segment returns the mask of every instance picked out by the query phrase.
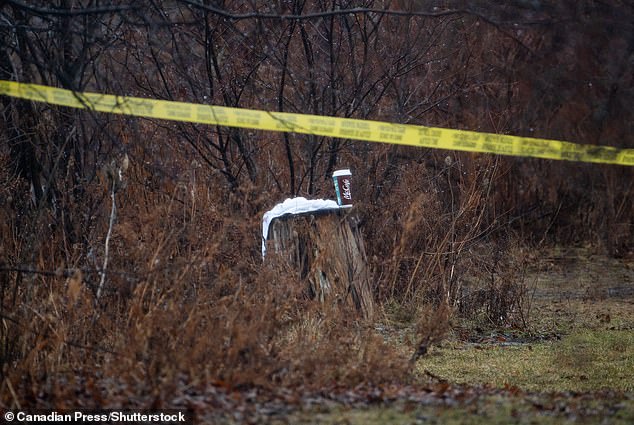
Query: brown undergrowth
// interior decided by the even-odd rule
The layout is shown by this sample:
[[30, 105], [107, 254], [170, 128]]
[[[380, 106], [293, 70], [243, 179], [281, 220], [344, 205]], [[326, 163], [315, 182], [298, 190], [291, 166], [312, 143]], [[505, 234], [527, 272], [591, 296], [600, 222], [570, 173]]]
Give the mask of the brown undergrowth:
[[[367, 186], [359, 185], [358, 215], [369, 249], [375, 297], [384, 312], [368, 323], [351, 311], [310, 299], [294, 272], [262, 263], [260, 248], [261, 213], [272, 204], [255, 185], [234, 191], [213, 183], [214, 175], [198, 168], [196, 180], [191, 174], [172, 176], [157, 184], [150, 169], [137, 161], [132, 150], [132, 164], [125, 177], [128, 183], [115, 193], [116, 208], [108, 254], [104, 246], [113, 212], [107, 185], [97, 181], [89, 188], [99, 206], [87, 228], [76, 220], [74, 232], [84, 234], [85, 245], [68, 243], [68, 227], [58, 226], [48, 207], [34, 208], [26, 198], [4, 201], [2, 228], [4, 260], [2, 267], [2, 372], [1, 399], [4, 406], [75, 407], [118, 406], [154, 407], [173, 406], [189, 389], [213, 386], [240, 391], [256, 388], [265, 392], [285, 388], [301, 391], [317, 391], [321, 388], [354, 388], [360, 385], [412, 384], [418, 379], [412, 372], [413, 362], [445, 337], [455, 316], [491, 325], [521, 325], [526, 318], [523, 276], [525, 255], [509, 229], [490, 218], [491, 182], [497, 182], [495, 161], [485, 160], [475, 169], [464, 157], [449, 161], [435, 174], [422, 163], [400, 171], [405, 175], [419, 175], [419, 185], [400, 185], [374, 203], [364, 202]], [[396, 321], [416, 329], [408, 353], [377, 331], [377, 326], [393, 333]], [[6, 172], [2, 178], [4, 191], [11, 192], [19, 181]], [[103, 295], [95, 296], [103, 276]], [[389, 210], [392, 203], [405, 207]], [[110, 261], [103, 267], [106, 253]]]
[[[95, 292], [100, 276], [97, 259], [95, 268], [60, 267], [56, 258], [61, 240], [59, 233], [49, 240], [38, 240], [37, 271], [3, 265], [3, 332], [2, 337], [3, 383], [1, 388], [3, 405], [54, 407], [115, 405], [168, 406], [186, 385], [218, 385], [235, 389], [256, 387], [266, 389], [282, 386], [312, 388], [333, 384], [351, 386], [364, 382], [407, 382], [407, 360], [373, 333], [371, 325], [335, 306], [321, 306], [307, 298], [305, 289], [283, 270], [263, 266], [258, 247], [259, 215], [239, 217], [200, 197], [209, 194], [205, 188], [174, 189], [172, 195], [154, 197], [130, 183], [125, 194], [121, 192], [103, 295], [97, 301]], [[106, 202], [95, 233], [105, 235], [109, 210]], [[95, 243], [95, 258], [104, 257], [103, 249]], [[15, 245], [17, 257], [24, 254]]]
[[[218, 385], [233, 389], [281, 387], [315, 389], [334, 385], [352, 388], [360, 384], [409, 383], [413, 378], [408, 360], [412, 353], [399, 352], [375, 332], [373, 323], [364, 322], [352, 312], [308, 299], [306, 291], [288, 270], [263, 265], [259, 250], [260, 212], [256, 206], [267, 201], [221, 190], [180, 178], [156, 191], [147, 190], [148, 171], [133, 162], [126, 187], [115, 194], [116, 210], [107, 269], [103, 270], [104, 245], [112, 209], [97, 183], [93, 190], [105, 199], [92, 228], [86, 230], [90, 246], [83, 249], [69, 247], [61, 259], [60, 248], [64, 246], [64, 233], [57, 227], [48, 239], [33, 238], [28, 252], [23, 239], [9, 236], [22, 232], [29, 236], [29, 227], [20, 227], [18, 215], [9, 216], [3, 225], [4, 247], [12, 252], [3, 270], [2, 351], [4, 381], [0, 390], [5, 406], [75, 407], [134, 405], [146, 407], [168, 405], [189, 386]], [[434, 218], [441, 200], [430, 195], [427, 202], [415, 202], [403, 218], [392, 223], [403, 228], [401, 237], [382, 248], [393, 251], [384, 271], [390, 279], [378, 278], [375, 285], [378, 299], [400, 299], [401, 308], [415, 310], [410, 320], [422, 317], [418, 328], [422, 347], [440, 341], [446, 331], [451, 311], [457, 311], [457, 295], [467, 287], [443, 293], [454, 284], [447, 270], [453, 257], [462, 261], [465, 251], [458, 241], [471, 236], [448, 234], [461, 214], [473, 218], [474, 198], [482, 195], [471, 193], [464, 204]], [[416, 265], [416, 247], [432, 252], [432, 262], [424, 261], [425, 274], [407, 268], [409, 279], [398, 278], [404, 264]], [[97, 300], [96, 290], [105, 270], [103, 295]], [[24, 269], [21, 262], [35, 257], [36, 267]], [[43, 214], [40, 226], [47, 227], [54, 220]], [[424, 244], [412, 238], [427, 229]], [[358, 205], [362, 215], [369, 206]], [[443, 313], [432, 313], [439, 305]], [[430, 234], [429, 229], [442, 228]]]
[[[524, 272], [535, 250], [546, 244], [588, 244], [617, 256], [631, 255], [633, 234], [632, 168], [421, 149], [288, 133], [279, 133], [107, 115], [3, 97], [0, 101], [0, 395], [1, 406], [157, 406], [170, 403], [189, 388], [213, 385], [230, 389], [405, 383], [412, 379], [409, 358], [441, 340], [456, 317], [487, 326], [526, 326], [531, 311]], [[375, 12], [341, 14], [325, 2], [258, 3], [261, 12], [313, 15], [305, 20], [229, 19], [193, 2], [150, 2], [146, 7], [64, 16], [53, 9], [44, 28], [40, 9], [12, 3], [0, 7], [8, 23], [0, 32], [3, 79], [49, 84], [79, 90], [229, 106], [376, 120], [631, 147], [631, 73], [627, 73], [632, 16], [615, 1], [580, 8], [563, 2], [533, 13], [522, 6], [499, 5], [486, 13], [460, 9], [447, 14], [375, 17]], [[366, 246], [374, 298], [382, 312], [369, 324], [345, 310], [312, 301], [290, 271], [264, 266], [260, 254], [262, 213], [287, 197], [334, 198], [330, 174], [338, 167], [352, 169], [355, 208]], [[393, 334], [400, 325], [418, 328], [408, 353], [396, 351], [376, 328]], [[122, 158], [128, 155], [130, 166], [122, 173], [126, 184], [115, 183]], [[224, 4], [228, 11], [249, 11], [241, 1]], [[398, 5], [377, 1], [363, 4], [377, 10]]]
[[[395, 302], [404, 322], [418, 322], [416, 344], [412, 353], [399, 352], [352, 312], [308, 299], [305, 290], [289, 271], [264, 265], [259, 253], [260, 215], [271, 201], [258, 194], [257, 187], [234, 192], [211, 184], [214, 175], [199, 169], [156, 183], [151, 170], [133, 159], [125, 187], [114, 195], [117, 205], [107, 268], [103, 270], [106, 237], [112, 213], [106, 184], [97, 182], [90, 188], [102, 202], [91, 227], [74, 231], [86, 233], [87, 247], [68, 246], [65, 228], [54, 226], [55, 220], [42, 209], [29, 208], [27, 199], [12, 201], [36, 218], [23, 221], [16, 209], [5, 208], [3, 247], [8, 254], [3, 277], [3, 400], [6, 405], [36, 405], [45, 406], [125, 404], [131, 394], [136, 404], [166, 403], [186, 385], [214, 383], [232, 388], [269, 388], [280, 386], [315, 388], [333, 384], [352, 387], [361, 383], [410, 382], [410, 362], [444, 337], [452, 315], [479, 317], [488, 324], [520, 323], [522, 295], [521, 262], [509, 234], [487, 216], [492, 182], [496, 182], [496, 161], [483, 161], [477, 167], [461, 158], [449, 160], [434, 174], [422, 163], [402, 171], [405, 179], [417, 174], [420, 184], [399, 186], [373, 204], [360, 201], [357, 206], [370, 251], [376, 300]], [[95, 293], [105, 271], [103, 294], [98, 300]], [[392, 203], [405, 206], [399, 211], [384, 208]], [[369, 188], [359, 184], [360, 200]], [[35, 236], [42, 231], [51, 235], [46, 240]], [[385, 317], [390, 322], [396, 312], [387, 310]], [[23, 269], [32, 260], [36, 267]]]

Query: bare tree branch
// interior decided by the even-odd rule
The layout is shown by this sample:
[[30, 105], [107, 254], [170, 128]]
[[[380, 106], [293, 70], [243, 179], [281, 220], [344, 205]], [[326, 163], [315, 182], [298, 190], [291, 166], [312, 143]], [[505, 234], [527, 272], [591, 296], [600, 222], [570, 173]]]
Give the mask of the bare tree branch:
[[[237, 13], [224, 9], [204, 4], [194, 0], [180, 0], [181, 2], [207, 11], [227, 19], [234, 20], [260, 19], [281, 20], [309, 20], [335, 16], [363, 14], [372, 14], [393, 16], [414, 17], [428, 17], [433, 18], [460, 15], [469, 15], [477, 17], [488, 23], [495, 25], [511, 24], [511, 22], [498, 22], [478, 12], [468, 9], [450, 9], [430, 12], [426, 11], [413, 10], [409, 11], [405, 10], [396, 10], [358, 7], [345, 9], [337, 9], [325, 11], [301, 14], [290, 14], [264, 13], [255, 11], [244, 13]], [[551, 19], [546, 20], [532, 20], [521, 22], [524, 25], [550, 25], [556, 23]], [[512, 24], [519, 24], [516, 20]]]
[[102, 14], [109, 14], [132, 10], [138, 10], [142, 7], [138, 5], [109, 5], [100, 7], [80, 9], [62, 9], [39, 7], [31, 5], [15, 0], [6, 0], [7, 3], [15, 7], [35, 14], [42, 15], [67, 16], [76, 16]]

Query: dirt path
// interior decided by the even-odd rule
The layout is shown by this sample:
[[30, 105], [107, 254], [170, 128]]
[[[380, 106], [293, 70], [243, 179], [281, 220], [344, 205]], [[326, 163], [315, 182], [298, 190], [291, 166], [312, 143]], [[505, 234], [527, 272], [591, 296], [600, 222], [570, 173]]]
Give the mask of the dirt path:
[[580, 299], [590, 301], [600, 301], [608, 299], [626, 299], [634, 296], [634, 259], [622, 259], [610, 258], [604, 255], [592, 254], [588, 249], [578, 248], [559, 248], [548, 250], [543, 257], [537, 259], [536, 263], [529, 272], [527, 281], [530, 287], [534, 288], [535, 299], [546, 300], [563, 301], [573, 299]]
[[576, 248], [548, 250], [529, 270], [526, 281], [529, 290], [530, 322], [534, 329], [543, 329], [566, 333], [582, 329], [634, 330], [634, 259], [617, 259], [591, 253], [588, 249]]

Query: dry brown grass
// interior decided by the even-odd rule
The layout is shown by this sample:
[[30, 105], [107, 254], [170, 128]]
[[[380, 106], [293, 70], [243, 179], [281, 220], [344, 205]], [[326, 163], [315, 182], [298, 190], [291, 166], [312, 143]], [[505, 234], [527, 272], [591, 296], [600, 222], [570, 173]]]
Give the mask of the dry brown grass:
[[[33, 243], [36, 253], [27, 252], [20, 239], [4, 238], [3, 249], [13, 251], [3, 272], [3, 351], [4, 383], [0, 389], [4, 406], [28, 405], [46, 407], [94, 406], [107, 405], [168, 406], [189, 387], [215, 385], [234, 389], [257, 388], [272, 390], [278, 387], [316, 389], [331, 385], [351, 387], [364, 383], [410, 382], [410, 353], [398, 351], [353, 310], [310, 300], [296, 273], [281, 268], [262, 265], [259, 239], [262, 199], [249, 198], [248, 191], [233, 193], [212, 185], [213, 176], [198, 168], [196, 184], [189, 175], [170, 179], [158, 188], [147, 189], [148, 170], [134, 161], [129, 171], [127, 187], [116, 193], [118, 208], [110, 246], [110, 259], [101, 298], [96, 298], [110, 213], [110, 203], [105, 199], [89, 232], [90, 246], [59, 256], [65, 237], [59, 230]], [[465, 261], [473, 261], [464, 238], [478, 239], [474, 229], [460, 235], [457, 228], [478, 216], [479, 187], [472, 185], [457, 206], [443, 213], [442, 193], [391, 193], [385, 202], [414, 198], [402, 216], [396, 216], [389, 224], [401, 237], [385, 239], [391, 231], [365, 233], [371, 245], [388, 253], [387, 260], [374, 263], [377, 301], [393, 299], [413, 312], [410, 320], [419, 321], [420, 346], [438, 343], [445, 335], [456, 292], [445, 292], [458, 281], [449, 277], [452, 260], [457, 271]], [[372, 204], [359, 203], [359, 215], [368, 214], [365, 230], [379, 228], [388, 215], [372, 213]], [[31, 253], [36, 260], [36, 273], [18, 270]], [[2, 229], [7, 234], [28, 230], [7, 219]]]
[[[95, 270], [66, 267], [51, 273], [3, 272], [3, 348], [4, 382], [2, 389], [3, 405], [64, 406], [132, 405], [169, 405], [186, 385], [221, 385], [234, 388], [289, 386], [307, 388], [336, 384], [353, 386], [359, 383], [406, 380], [407, 361], [373, 332], [355, 313], [309, 301], [295, 274], [289, 276], [284, 270], [263, 266], [259, 254], [259, 214], [245, 218], [218, 203], [204, 187], [175, 188], [171, 196], [155, 196], [132, 183], [119, 199], [120, 208], [112, 239], [111, 259], [102, 297], [97, 301], [95, 293], [99, 275]], [[59, 238], [39, 242], [38, 271], [54, 270]], [[108, 210], [105, 203], [97, 233], [105, 233]], [[101, 240], [95, 241], [96, 258], [102, 257]]]
[[[62, 228], [49, 226], [55, 221], [44, 209], [29, 212], [36, 219], [20, 222], [19, 211], [30, 211], [26, 200], [3, 207], [3, 251], [9, 252], [2, 273], [2, 355], [4, 379], [0, 392], [4, 406], [27, 405], [45, 407], [137, 406], [144, 407], [169, 406], [189, 389], [213, 385], [238, 390], [250, 388], [273, 390], [278, 387], [311, 390], [333, 385], [353, 388], [360, 384], [408, 383], [412, 381], [411, 363], [444, 338], [452, 315], [481, 319], [491, 324], [518, 323], [523, 292], [521, 250], [512, 255], [518, 243], [489, 218], [490, 185], [485, 179], [496, 182], [496, 163], [491, 161], [465, 174], [467, 158], [445, 164], [435, 175], [423, 163], [401, 170], [406, 180], [418, 176], [420, 184], [399, 184], [375, 202], [358, 201], [357, 208], [369, 252], [376, 298], [380, 306], [388, 301], [398, 309], [377, 314], [376, 321], [400, 320], [418, 325], [411, 352], [404, 352], [375, 331], [375, 321], [365, 321], [352, 310], [311, 300], [295, 272], [261, 264], [259, 239], [261, 214], [270, 202], [252, 186], [234, 192], [218, 185], [215, 174], [200, 167], [183, 175], [163, 176], [159, 183], [146, 166], [133, 160], [126, 188], [116, 193], [118, 208], [110, 246], [110, 259], [101, 298], [95, 299], [111, 212], [106, 189], [96, 182], [90, 187], [103, 201], [86, 233], [87, 246], [69, 246]], [[7, 172], [2, 178], [4, 191], [14, 191], [15, 180]], [[48, 238], [33, 237], [48, 228]], [[360, 184], [359, 193], [369, 189]], [[403, 208], [386, 209], [393, 204]]]
[[[452, 314], [496, 326], [526, 324], [524, 272], [531, 248], [550, 243], [586, 243], [620, 256], [631, 254], [633, 233], [632, 169], [369, 144], [360, 142], [115, 117], [3, 99], [0, 132], [0, 400], [2, 406], [168, 405], [190, 388], [216, 385], [227, 388], [313, 387], [408, 380], [410, 353], [399, 353], [375, 333], [373, 325], [344, 310], [311, 301], [294, 275], [285, 270], [261, 266], [260, 229], [262, 214], [289, 194], [332, 198], [331, 168], [343, 166], [353, 169], [355, 205], [368, 256], [379, 321], [418, 323], [418, 346], [440, 341]], [[631, 131], [630, 78], [616, 58], [603, 58], [626, 37], [599, 18], [586, 32], [577, 8], [563, 3], [556, 11], [568, 27], [531, 25], [500, 27], [470, 14], [436, 18], [359, 16], [317, 20], [308, 25], [270, 20], [228, 20], [194, 7], [158, 2], [135, 19], [113, 19], [102, 24], [122, 21], [121, 29], [101, 28], [104, 34], [117, 33], [117, 42], [86, 46], [100, 58], [84, 66], [87, 89], [221, 105], [286, 110], [517, 134], [627, 147]], [[116, 193], [117, 210], [109, 246], [107, 270], [102, 270], [111, 211], [107, 178], [98, 179], [97, 172], [123, 151], [130, 156], [126, 187]], [[6, 53], [24, 66], [10, 78], [31, 82], [31, 68], [42, 81], [59, 82], [66, 68], [33, 67], [32, 51]], [[59, 32], [26, 33], [42, 57], [59, 52]], [[52, 186], [51, 192], [32, 203], [29, 171]], [[89, 34], [85, 25], [102, 25], [96, 20], [70, 20], [74, 34]], [[38, 27], [41, 17], [28, 15], [19, 28]], [[324, 3], [308, 2], [302, 13], [317, 11]], [[9, 26], [0, 36], [7, 46], [13, 41]], [[182, 26], [161, 21], [170, 18], [182, 20]], [[104, 272], [102, 297], [95, 299]], [[135, 25], [156, 20], [166, 25]], [[66, 29], [61, 17], [53, 26]], [[92, 38], [77, 36], [77, 44]], [[237, 10], [245, 5], [226, 3]]]

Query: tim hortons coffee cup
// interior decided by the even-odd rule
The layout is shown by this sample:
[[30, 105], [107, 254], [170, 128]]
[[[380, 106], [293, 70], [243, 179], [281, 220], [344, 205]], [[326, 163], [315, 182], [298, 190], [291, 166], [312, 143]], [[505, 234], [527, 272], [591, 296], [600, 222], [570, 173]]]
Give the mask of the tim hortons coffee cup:
[[337, 198], [337, 202], [340, 207], [352, 207], [351, 179], [351, 173], [349, 169], [341, 169], [343, 170], [338, 170], [333, 173], [333, 178], [335, 190]]

